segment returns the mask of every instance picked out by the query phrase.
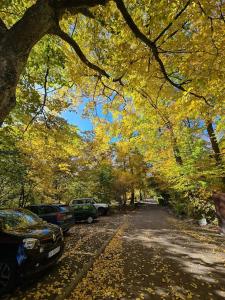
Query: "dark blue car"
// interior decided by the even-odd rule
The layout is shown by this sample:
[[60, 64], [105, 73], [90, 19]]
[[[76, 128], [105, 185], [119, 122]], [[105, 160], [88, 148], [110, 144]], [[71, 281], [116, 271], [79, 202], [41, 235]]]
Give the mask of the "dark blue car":
[[69, 206], [68, 205], [60, 204], [40, 204], [36, 205], [31, 205], [26, 208], [36, 214], [41, 218], [49, 223], [55, 224], [59, 226], [63, 229], [64, 232], [67, 232], [74, 224], [74, 219], [73, 212]]
[[55, 225], [44, 222], [41, 218], [29, 211], [24, 209], [0, 209], [0, 296], [14, 288], [17, 282], [26, 281], [28, 277], [32, 276], [37, 273], [56, 263], [63, 253], [64, 245], [64, 239], [62, 229]]

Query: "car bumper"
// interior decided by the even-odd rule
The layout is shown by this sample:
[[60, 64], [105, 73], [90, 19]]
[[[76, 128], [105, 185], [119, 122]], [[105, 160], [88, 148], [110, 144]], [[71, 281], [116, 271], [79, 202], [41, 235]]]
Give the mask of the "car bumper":
[[[45, 252], [34, 255], [28, 255], [26, 260], [18, 268], [18, 274], [20, 278], [28, 277], [44, 270], [55, 264], [59, 259], [62, 256], [64, 248], [64, 244], [63, 242], [59, 244], [55, 246], [56, 247]], [[50, 251], [51, 251], [58, 247], [60, 247], [60, 251], [51, 257], [49, 258], [48, 256]]]
[[63, 222], [57, 225], [61, 227], [63, 231], [65, 231], [71, 228], [72, 226], [73, 228], [74, 222], [74, 218], [71, 219], [65, 222]]

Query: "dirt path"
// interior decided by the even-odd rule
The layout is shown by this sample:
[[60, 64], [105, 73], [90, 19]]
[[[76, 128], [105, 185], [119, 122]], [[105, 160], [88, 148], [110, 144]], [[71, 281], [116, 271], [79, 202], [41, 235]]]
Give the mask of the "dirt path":
[[95, 299], [181, 299], [199, 299], [208, 300], [225, 299], [225, 254], [224, 239], [218, 236], [215, 231], [208, 229], [202, 229], [188, 225], [176, 219], [170, 215], [164, 210], [155, 205], [147, 206], [128, 216], [125, 224], [108, 246], [103, 254], [95, 263], [92, 269], [77, 287], [68, 299], [82, 300]]

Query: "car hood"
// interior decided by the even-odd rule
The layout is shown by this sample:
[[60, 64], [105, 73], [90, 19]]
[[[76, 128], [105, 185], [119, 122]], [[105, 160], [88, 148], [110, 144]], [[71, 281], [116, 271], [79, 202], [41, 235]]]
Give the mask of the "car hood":
[[107, 208], [109, 205], [105, 203], [95, 203], [94, 205], [98, 207], [103, 207]]
[[52, 236], [53, 232], [55, 234], [59, 234], [59, 230], [58, 226], [52, 224], [46, 223], [43, 222], [32, 226], [21, 228], [15, 229], [12, 231], [7, 231], [7, 233], [20, 237], [27, 238], [29, 237], [36, 238], [40, 239], [45, 238]]

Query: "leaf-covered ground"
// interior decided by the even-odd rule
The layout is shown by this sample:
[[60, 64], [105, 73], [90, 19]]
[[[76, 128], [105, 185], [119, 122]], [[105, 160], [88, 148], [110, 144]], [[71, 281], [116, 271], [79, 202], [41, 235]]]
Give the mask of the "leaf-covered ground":
[[220, 237], [216, 231], [208, 228], [201, 229], [181, 221], [175, 219], [164, 210], [156, 206], [152, 205], [129, 215], [124, 225], [113, 239], [99, 259], [97, 259], [93, 267], [68, 298], [68, 300], [115, 299], [200, 299], [208, 300], [225, 299], [225, 254], [224, 239]]

